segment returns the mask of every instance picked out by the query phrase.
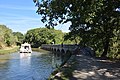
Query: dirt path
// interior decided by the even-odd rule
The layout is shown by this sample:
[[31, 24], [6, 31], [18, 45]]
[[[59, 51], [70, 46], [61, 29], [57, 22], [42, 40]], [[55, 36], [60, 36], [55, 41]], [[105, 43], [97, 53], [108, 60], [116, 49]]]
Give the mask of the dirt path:
[[56, 77], [52, 80], [56, 79], [57, 80], [120, 80], [120, 62], [115, 62], [108, 60], [104, 60], [96, 59], [82, 55], [76, 55], [78, 56], [74, 56], [74, 58], [70, 59], [66, 65], [64, 66], [63, 67], [56, 75], [58, 77]]
[[120, 80], [120, 62], [113, 62], [109, 60], [104, 60], [96, 59], [81, 55], [77, 55], [76, 58], [77, 62], [76, 67], [72, 73], [73, 75], [74, 80], [76, 79], [77, 80]]

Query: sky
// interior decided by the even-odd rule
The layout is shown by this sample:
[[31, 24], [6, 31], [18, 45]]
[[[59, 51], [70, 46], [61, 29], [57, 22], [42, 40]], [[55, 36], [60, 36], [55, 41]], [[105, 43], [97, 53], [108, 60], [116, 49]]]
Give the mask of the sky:
[[[36, 13], [37, 9], [37, 7], [35, 7], [35, 5], [33, 1], [34, 0], [0, 0], [0, 24], [5, 25], [9, 28], [12, 29], [13, 32], [22, 32], [24, 35], [28, 30], [36, 28], [43, 27], [46, 25], [42, 23], [41, 20], [41, 15], [39, 15]], [[60, 30], [62, 30], [64, 32], [69, 32], [69, 29], [68, 31], [70, 23], [67, 23], [63, 25], [57, 25], [59, 26], [55, 27], [55, 29]]]

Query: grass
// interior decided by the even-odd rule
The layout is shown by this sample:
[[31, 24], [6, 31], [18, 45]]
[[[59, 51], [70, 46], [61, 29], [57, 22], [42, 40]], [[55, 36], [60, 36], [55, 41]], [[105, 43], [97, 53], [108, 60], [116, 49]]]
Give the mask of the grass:
[[7, 54], [18, 51], [18, 48], [20, 47], [16, 46], [14, 47], [10, 47], [6, 49], [0, 49], [0, 55]]

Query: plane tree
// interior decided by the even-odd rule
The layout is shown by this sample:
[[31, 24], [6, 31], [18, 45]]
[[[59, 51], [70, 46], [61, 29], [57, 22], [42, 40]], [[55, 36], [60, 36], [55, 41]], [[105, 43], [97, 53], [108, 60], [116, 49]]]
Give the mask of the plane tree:
[[[41, 22], [46, 23], [46, 26], [49, 28], [56, 26], [58, 24], [63, 24], [69, 22], [71, 22], [71, 24], [69, 28], [73, 36], [74, 35], [78, 34], [77, 35], [82, 38], [81, 42], [80, 43], [81, 45], [86, 46], [92, 47], [96, 52], [102, 53], [101, 55], [102, 57], [106, 57], [108, 53], [112, 53], [113, 49], [115, 49], [116, 48], [114, 44], [115, 44], [115, 42], [119, 40], [118, 38], [120, 30], [120, 13], [119, 9], [120, 5], [120, 1], [118, 0], [41, 0], [33, 0], [36, 5], [38, 8], [37, 12], [39, 15], [43, 15], [42, 16]], [[119, 50], [115, 53], [118, 54], [119, 52]], [[117, 50], [118, 48], [118, 46], [117, 45]]]

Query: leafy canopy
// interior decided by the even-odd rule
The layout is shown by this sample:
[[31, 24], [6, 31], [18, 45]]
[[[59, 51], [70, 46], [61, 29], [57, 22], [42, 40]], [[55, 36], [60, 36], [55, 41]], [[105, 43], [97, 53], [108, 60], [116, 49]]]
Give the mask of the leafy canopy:
[[27, 32], [25, 36], [25, 38], [24, 42], [27, 42], [31, 44], [33, 48], [34, 47], [40, 47], [42, 43], [43, 44], [52, 44], [53, 42], [57, 44], [61, 44], [61, 43], [63, 40], [64, 33], [63, 35], [62, 31], [58, 30], [51, 29], [45, 28], [35, 28], [37, 29], [32, 29], [28, 31]]
[[[58, 24], [63, 24], [69, 22], [71, 22], [71, 26], [69, 28], [71, 32], [70, 31], [70, 36], [78, 37], [78, 35], [81, 39], [81, 40], [80, 44], [84, 46], [88, 46], [93, 48], [96, 52], [102, 53], [101, 57], [106, 57], [107, 55], [107, 53], [112, 53], [113, 49], [115, 49], [113, 45], [116, 41], [114, 39], [118, 40], [117, 41], [117, 43], [119, 39], [118, 38], [116, 39], [116, 38], [120, 33], [119, 34], [120, 26], [120, 12], [115, 9], [120, 9], [120, 1], [118, 0], [40, 0], [42, 1], [37, 0], [33, 0], [36, 5], [38, 8], [37, 13], [41, 15], [42, 15], [42, 22], [45, 23], [48, 28], [56, 26]], [[119, 50], [117, 50], [118, 52], [114, 52], [118, 54], [119, 52]], [[112, 46], [112, 50], [111, 48]]]
[[8, 28], [4, 25], [0, 25], [0, 48], [5, 48], [3, 47], [10, 46], [15, 45], [15, 44], [17, 40], [17, 38], [13, 35], [12, 30]]

